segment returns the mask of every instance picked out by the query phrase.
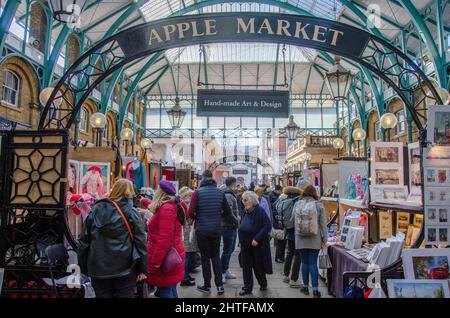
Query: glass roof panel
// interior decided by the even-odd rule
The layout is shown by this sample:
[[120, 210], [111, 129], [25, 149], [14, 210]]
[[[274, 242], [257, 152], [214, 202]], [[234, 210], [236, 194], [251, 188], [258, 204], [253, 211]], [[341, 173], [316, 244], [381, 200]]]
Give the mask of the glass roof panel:
[[[282, 62], [283, 58], [282, 45], [267, 43], [233, 43], [218, 43], [205, 45], [206, 57], [206, 62], [211, 63], [274, 63], [277, 59], [278, 52], [278, 61]], [[198, 63], [200, 59], [199, 51], [201, 46], [196, 45], [178, 49], [179, 48], [171, 49], [166, 51], [166, 56], [171, 64], [175, 63], [188, 64]], [[285, 59], [287, 63], [309, 63], [315, 58], [316, 51], [311, 49], [286, 45]], [[178, 54], [180, 58], [178, 62]]]

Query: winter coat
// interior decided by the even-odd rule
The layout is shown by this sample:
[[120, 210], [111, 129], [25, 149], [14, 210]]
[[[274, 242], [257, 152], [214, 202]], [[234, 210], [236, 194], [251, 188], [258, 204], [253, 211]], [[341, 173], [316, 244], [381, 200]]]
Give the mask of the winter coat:
[[206, 179], [201, 184], [200, 188], [193, 193], [189, 209], [189, 215], [191, 219], [195, 220], [195, 225], [196, 233], [207, 235], [220, 235], [222, 231], [222, 218], [225, 218], [229, 222], [237, 225], [238, 221], [231, 211], [226, 199], [223, 191], [217, 188], [217, 184], [214, 179]]
[[123, 277], [132, 274], [147, 273], [147, 251], [145, 225], [137, 211], [134, 210], [130, 201], [125, 198], [117, 202], [129, 224], [134, 237], [134, 243], [132, 240], [124, 222], [120, 214], [111, 202], [105, 200], [101, 200], [96, 203], [87, 217], [85, 221], [77, 252], [78, 256], [78, 262], [82, 272], [93, 278], [100, 279], [106, 279]]
[[297, 202], [294, 208], [295, 216], [295, 245], [296, 249], [308, 249], [321, 250], [321, 243], [327, 243], [328, 239], [327, 222], [325, 216], [325, 211], [322, 203], [316, 201], [316, 203], [318, 214], [318, 224], [319, 230], [317, 235], [311, 236], [306, 236], [298, 235], [297, 232], [298, 228], [300, 211], [299, 207], [302, 201], [308, 202], [315, 201], [313, 197], [307, 197], [303, 199], [298, 201]]
[[271, 222], [264, 209], [258, 205], [254, 207], [253, 211], [246, 211], [241, 222], [238, 233], [239, 233], [239, 241], [241, 245], [250, 246], [252, 241], [255, 240], [259, 243], [256, 247], [252, 247], [255, 253], [256, 261], [255, 267], [259, 267], [260, 271], [267, 274], [272, 274], [273, 272], [269, 237], [268, 235], [271, 230]]
[[[231, 211], [236, 219], [240, 219], [240, 215], [239, 208], [236, 195], [232, 189], [228, 188], [227, 187], [224, 191], [227, 202], [230, 207]], [[223, 222], [223, 227], [232, 227], [237, 229], [238, 228], [238, 224], [230, 222], [224, 219]]]
[[[148, 270], [149, 274], [146, 281], [153, 286], [164, 287], [176, 285], [183, 279], [184, 275], [185, 252], [182, 235], [182, 226], [177, 214], [177, 204], [174, 202], [166, 202], [154, 214], [148, 226]], [[163, 272], [160, 267], [156, 268], [155, 266], [161, 266], [165, 258], [171, 247], [175, 247], [183, 262], [175, 268], [172, 272], [168, 273]]]

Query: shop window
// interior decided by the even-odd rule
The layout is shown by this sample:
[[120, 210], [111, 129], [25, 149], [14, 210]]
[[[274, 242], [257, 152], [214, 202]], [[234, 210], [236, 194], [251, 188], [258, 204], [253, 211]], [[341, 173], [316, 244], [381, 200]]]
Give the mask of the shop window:
[[3, 82], [2, 97], [2, 101], [6, 102], [7, 104], [12, 105], [18, 107], [19, 103], [19, 96], [20, 80], [18, 76], [12, 72], [8, 70], [3, 71]]
[[396, 115], [398, 123], [397, 126], [397, 132], [396, 130], [397, 135], [399, 135], [405, 133], [406, 129], [405, 114], [404, 110], [402, 110], [398, 112], [397, 111]]
[[88, 131], [89, 119], [89, 114], [87, 110], [83, 107], [81, 111], [80, 118], [80, 131], [86, 132]]

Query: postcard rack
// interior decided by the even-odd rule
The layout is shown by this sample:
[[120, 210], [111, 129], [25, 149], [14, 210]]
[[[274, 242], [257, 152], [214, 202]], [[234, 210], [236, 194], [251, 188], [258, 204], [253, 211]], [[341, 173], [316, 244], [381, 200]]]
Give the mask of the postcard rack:
[[[368, 280], [374, 272], [360, 271], [349, 271], [343, 273], [343, 295], [350, 285], [356, 284], [361, 287], [365, 291], [370, 288], [369, 285], [370, 284]], [[402, 265], [402, 261], [401, 259], [388, 266], [380, 270], [381, 286], [386, 296], [387, 294], [387, 288], [386, 279], [403, 279], [404, 277], [403, 269]]]

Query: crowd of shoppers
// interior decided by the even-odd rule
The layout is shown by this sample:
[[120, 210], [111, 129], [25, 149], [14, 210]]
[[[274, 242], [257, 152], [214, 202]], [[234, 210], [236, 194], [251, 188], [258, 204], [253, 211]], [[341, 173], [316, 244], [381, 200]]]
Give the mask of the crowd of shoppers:
[[[308, 296], [310, 281], [314, 297], [319, 297], [317, 261], [320, 249], [326, 247], [327, 233], [324, 208], [318, 201], [317, 190], [302, 178], [295, 187], [282, 187], [278, 185], [270, 191], [267, 186], [252, 184], [250, 189], [238, 184], [235, 177], [227, 177], [224, 188], [218, 188], [210, 170], [203, 173], [201, 185], [196, 191], [184, 186], [177, 192], [172, 182], [162, 180], [152, 199], [142, 198], [137, 209], [133, 208], [134, 191], [132, 183], [124, 178], [116, 181], [108, 198], [96, 202], [84, 225], [78, 251], [79, 263], [83, 273], [91, 277], [96, 296], [106, 298], [125, 298], [134, 296], [137, 282], [145, 282], [155, 290], [155, 296], [163, 298], [178, 298], [177, 285], [187, 287], [196, 285], [195, 279], [190, 275], [196, 256], [200, 253], [203, 282], [197, 285], [197, 290], [210, 294], [213, 280], [219, 296], [225, 292], [223, 285], [228, 280], [236, 279], [236, 274], [230, 271], [230, 259], [239, 244], [239, 263], [242, 269], [243, 285], [240, 295], [252, 294], [255, 276], [261, 291], [268, 289], [267, 276], [273, 273], [270, 243], [274, 229], [280, 231], [274, 240], [276, 262], [284, 264], [284, 282]], [[318, 219], [308, 223], [311, 215]], [[301, 272], [302, 283], [298, 280]]]

